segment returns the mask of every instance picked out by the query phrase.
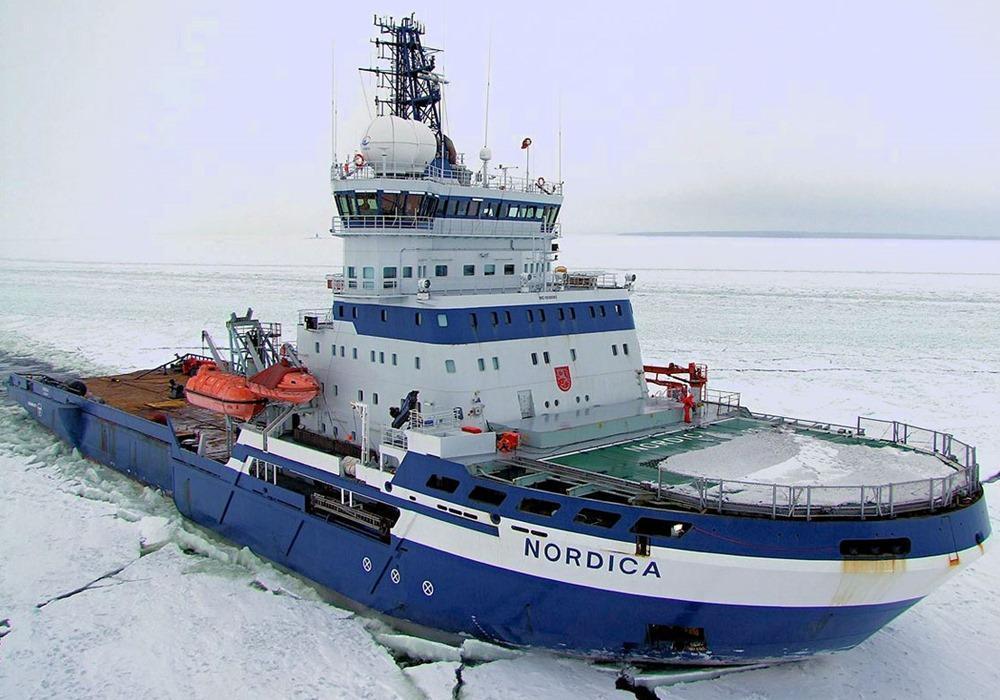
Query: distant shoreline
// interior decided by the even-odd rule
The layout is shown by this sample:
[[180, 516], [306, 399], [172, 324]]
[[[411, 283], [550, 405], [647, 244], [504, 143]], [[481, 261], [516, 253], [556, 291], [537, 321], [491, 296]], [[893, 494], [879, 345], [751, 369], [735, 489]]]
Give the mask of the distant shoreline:
[[993, 235], [981, 234], [919, 234], [897, 233], [847, 232], [772, 231], [724, 231], [676, 231], [654, 232], [627, 232], [616, 234], [623, 236], [693, 238], [694, 237], [715, 238], [765, 238], [788, 239], [869, 239], [904, 240], [977, 240], [1000, 241], [1000, 234]]

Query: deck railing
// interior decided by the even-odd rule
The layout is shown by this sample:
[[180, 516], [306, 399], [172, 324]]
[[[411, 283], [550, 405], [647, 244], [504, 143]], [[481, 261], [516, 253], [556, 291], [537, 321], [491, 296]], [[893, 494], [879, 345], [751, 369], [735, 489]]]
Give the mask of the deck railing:
[[700, 476], [685, 484], [674, 486], [654, 485], [660, 499], [682, 502], [709, 511], [776, 518], [858, 518], [891, 517], [905, 513], [934, 511], [951, 507], [961, 500], [976, 497], [981, 489], [975, 448], [948, 434], [895, 421], [859, 417], [855, 427], [775, 416], [749, 414], [756, 418], [797, 427], [862, 438], [872, 441], [883, 442], [937, 457], [955, 472], [944, 476], [873, 485], [787, 485]]

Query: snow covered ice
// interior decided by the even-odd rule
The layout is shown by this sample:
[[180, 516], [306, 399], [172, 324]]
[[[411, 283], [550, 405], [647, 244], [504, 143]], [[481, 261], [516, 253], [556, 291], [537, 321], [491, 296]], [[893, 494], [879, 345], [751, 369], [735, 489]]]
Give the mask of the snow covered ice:
[[[616, 686], [621, 669], [535, 652], [512, 653], [470, 641], [460, 647], [413, 638], [325, 602], [313, 586], [183, 520], [166, 497], [75, 455], [15, 407], [3, 404], [0, 415], [0, 697], [229, 697], [518, 698], [634, 697]], [[1000, 276], [983, 261], [1000, 259], [1000, 243], [915, 242], [914, 268], [864, 273], [880, 242], [860, 241], [856, 261], [837, 251], [821, 262], [854, 272], [804, 272], [817, 257], [816, 241], [784, 241], [780, 264], [762, 253], [773, 242], [758, 242], [760, 255], [731, 262], [758, 270], [642, 271], [634, 301], [646, 362], [706, 361], [713, 387], [739, 391], [754, 410], [850, 423], [858, 414], [897, 419], [946, 430], [977, 446], [984, 477], [1000, 469], [1000, 437], [995, 430], [1000, 379]], [[173, 353], [197, 349], [201, 329], [218, 330], [230, 312], [252, 305], [260, 317], [283, 322], [290, 336], [297, 309], [322, 306], [329, 299], [321, 265], [197, 268], [186, 265], [2, 262], [0, 270], [0, 370], [37, 360], [75, 372], [122, 371], [157, 364]], [[855, 650], [741, 673], [634, 672], [638, 682], [670, 698], [764, 697], [991, 697], [997, 693], [996, 652], [1000, 639], [1000, 557], [989, 554]], [[772, 463], [759, 465], [750, 477], [829, 481], [852, 455], [805, 446], [786, 434], [775, 444]], [[599, 264], [614, 243], [597, 238], [582, 241], [584, 264]], [[1000, 489], [987, 485], [994, 530], [998, 528]], [[974, 269], [985, 274], [928, 274], [930, 260], [944, 272]], [[638, 240], [629, 253], [663, 242]], [[672, 470], [695, 456], [670, 457]], [[897, 456], [900, 469], [912, 470], [905, 452]], [[725, 468], [724, 444], [712, 462]], [[932, 245], [949, 247], [936, 256], [926, 252]]]

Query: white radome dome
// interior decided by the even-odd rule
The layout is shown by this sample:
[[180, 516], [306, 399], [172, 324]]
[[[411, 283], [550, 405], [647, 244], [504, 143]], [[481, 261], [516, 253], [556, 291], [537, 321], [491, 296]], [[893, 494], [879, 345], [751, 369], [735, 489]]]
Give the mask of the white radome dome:
[[387, 172], [404, 173], [421, 173], [436, 156], [437, 142], [434, 132], [424, 123], [391, 115], [376, 117], [369, 125], [361, 142], [360, 149], [366, 161], [379, 170], [384, 168]]

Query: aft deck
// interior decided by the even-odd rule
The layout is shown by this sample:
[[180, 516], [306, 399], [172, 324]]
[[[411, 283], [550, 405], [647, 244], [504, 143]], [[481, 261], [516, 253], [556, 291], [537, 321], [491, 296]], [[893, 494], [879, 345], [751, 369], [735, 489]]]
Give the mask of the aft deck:
[[225, 460], [228, 456], [226, 422], [224, 416], [191, 405], [181, 395], [178, 399], [176, 390], [172, 392], [172, 385], [182, 388], [188, 377], [182, 373], [179, 360], [150, 370], [142, 370], [124, 374], [84, 378], [88, 397], [136, 416], [157, 422], [164, 422], [169, 418], [180, 442], [193, 441], [195, 447], [200, 435], [202, 442], [202, 453], [212, 458]]

